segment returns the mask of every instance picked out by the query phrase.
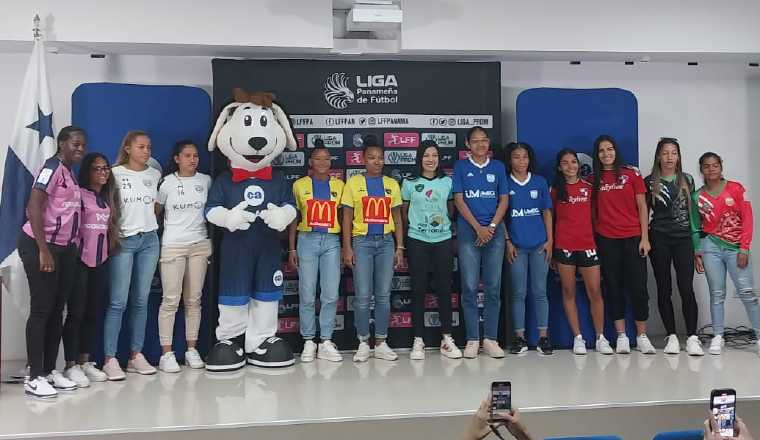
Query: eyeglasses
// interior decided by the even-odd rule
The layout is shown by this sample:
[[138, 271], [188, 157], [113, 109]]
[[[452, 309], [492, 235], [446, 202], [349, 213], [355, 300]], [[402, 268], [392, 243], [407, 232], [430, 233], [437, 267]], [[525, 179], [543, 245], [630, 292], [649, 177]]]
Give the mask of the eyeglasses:
[[109, 173], [110, 171], [110, 167], [108, 166], [93, 166], [95, 167], [91, 167], [91, 170], [97, 173]]

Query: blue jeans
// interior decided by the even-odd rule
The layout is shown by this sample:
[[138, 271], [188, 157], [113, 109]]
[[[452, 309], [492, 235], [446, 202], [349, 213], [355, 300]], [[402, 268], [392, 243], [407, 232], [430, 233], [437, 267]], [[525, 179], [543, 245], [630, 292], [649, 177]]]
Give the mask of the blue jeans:
[[141, 233], [121, 239], [121, 246], [118, 253], [109, 257], [110, 297], [104, 320], [104, 355], [111, 357], [116, 355], [123, 314], [129, 303], [129, 320], [131, 327], [130, 343], [131, 351], [138, 352], [142, 351], [146, 328], [148, 298], [152, 281], [160, 253], [159, 237], [155, 231]]
[[352, 241], [355, 260], [353, 271], [353, 279], [355, 291], [354, 310], [355, 327], [360, 341], [366, 341], [369, 337], [370, 302], [373, 294], [375, 301], [374, 311], [375, 333], [376, 338], [387, 338], [390, 312], [390, 291], [394, 270], [393, 266], [394, 252], [394, 239], [390, 233], [383, 235], [367, 235], [353, 237]]
[[544, 330], [548, 328], [548, 304], [546, 288], [549, 265], [546, 261], [546, 255], [543, 249], [543, 245], [532, 249], [517, 248], [517, 255], [510, 268], [512, 295], [512, 304], [513, 326], [515, 331], [525, 331], [526, 301], [528, 280], [530, 276], [530, 285], [533, 296], [537, 318], [537, 325], [539, 330]]
[[731, 277], [739, 297], [743, 303], [749, 319], [756, 334], [760, 336], [760, 307], [754, 287], [752, 264], [751, 258], [746, 268], [739, 269], [736, 262], [738, 251], [719, 248], [709, 237], [704, 237], [701, 242], [703, 253], [703, 263], [710, 292], [711, 314], [714, 334], [721, 336], [724, 332], [724, 303], [726, 295], [726, 271]]
[[466, 330], [467, 341], [479, 341], [480, 337], [479, 326], [479, 316], [477, 300], [478, 283], [482, 279], [484, 287], [485, 298], [483, 314], [484, 328], [484, 338], [496, 340], [497, 338], [501, 301], [501, 277], [505, 248], [505, 233], [503, 224], [499, 224], [492, 239], [485, 246], [477, 247], [475, 243], [477, 236], [474, 230], [467, 224], [461, 224], [458, 230], [458, 260], [461, 282], [462, 305]]
[[341, 276], [340, 257], [341, 248], [338, 234], [317, 232], [299, 232], [297, 243], [299, 283], [299, 308], [300, 332], [304, 339], [313, 339], [316, 333], [315, 322], [315, 304], [318, 276], [320, 284], [320, 311], [319, 315], [320, 331], [321, 340], [330, 340], [332, 336], [339, 292], [340, 274]]

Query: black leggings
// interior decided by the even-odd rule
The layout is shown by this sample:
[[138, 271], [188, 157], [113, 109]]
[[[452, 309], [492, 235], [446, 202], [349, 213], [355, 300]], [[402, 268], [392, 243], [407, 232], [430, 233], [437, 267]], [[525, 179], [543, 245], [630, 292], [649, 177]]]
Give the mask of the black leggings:
[[646, 259], [640, 255], [639, 250], [640, 236], [621, 239], [607, 238], [597, 234], [596, 242], [601, 262], [601, 266], [604, 284], [606, 288], [606, 299], [612, 307], [612, 319], [621, 320], [625, 318], [626, 299], [625, 290], [629, 294], [633, 309], [635, 321], [647, 321], [649, 315], [647, 283], [647, 274]]
[[450, 334], [452, 317], [451, 294], [453, 259], [453, 248], [451, 239], [436, 243], [430, 243], [410, 238], [407, 242], [408, 257], [413, 295], [413, 325], [415, 337], [423, 337], [425, 322], [424, 318], [425, 304], [425, 299], [430, 280], [430, 272], [432, 272], [432, 282], [437, 299], [440, 325], [442, 334]]
[[64, 305], [76, 279], [76, 263], [78, 259], [74, 245], [62, 246], [47, 243], [54, 260], [55, 268], [54, 272], [40, 272], [39, 249], [34, 239], [22, 231], [18, 244], [18, 251], [26, 272], [30, 291], [30, 312], [26, 327], [27, 360], [30, 368], [30, 377], [46, 376], [55, 368], [62, 332], [62, 313]]
[[74, 288], [67, 301], [67, 315], [63, 330], [63, 339], [65, 359], [68, 362], [77, 362], [81, 353], [89, 353], [95, 337], [97, 320], [102, 311], [102, 300], [108, 279], [108, 272], [106, 264], [102, 264], [96, 267], [90, 267], [79, 261], [77, 265], [78, 276]]
[[660, 232], [650, 231], [650, 239], [652, 247], [649, 257], [653, 268], [658, 290], [658, 307], [663, 323], [668, 334], [676, 334], [676, 328], [673, 305], [671, 299], [672, 290], [671, 263], [675, 269], [677, 286], [682, 300], [682, 311], [686, 325], [688, 335], [695, 335], [697, 330], [698, 308], [693, 287], [694, 261], [694, 250], [691, 237], [675, 238]]

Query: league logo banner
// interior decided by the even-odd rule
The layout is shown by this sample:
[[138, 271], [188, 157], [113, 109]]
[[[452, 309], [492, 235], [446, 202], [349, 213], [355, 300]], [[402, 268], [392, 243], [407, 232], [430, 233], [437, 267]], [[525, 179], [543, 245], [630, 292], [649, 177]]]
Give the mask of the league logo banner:
[[384, 141], [384, 146], [390, 148], [415, 148], [419, 146], [420, 139], [418, 133], [414, 132], [398, 132], [396, 133], [384, 133], [383, 137]]
[[282, 317], [278, 319], [278, 333], [283, 333], [285, 334], [290, 333], [298, 333], [299, 329], [299, 317]]
[[347, 166], [364, 166], [364, 156], [362, 150], [349, 150], [345, 152], [345, 160]]
[[343, 148], [343, 133], [315, 133], [313, 134], [307, 134], [307, 148], [315, 148], [315, 140], [321, 139], [325, 147], [330, 148]]
[[422, 140], [431, 140], [435, 142], [439, 147], [444, 148], [456, 148], [456, 133], [439, 133], [423, 132], [421, 135]]
[[390, 165], [414, 165], [416, 162], [416, 156], [417, 152], [414, 150], [405, 151], [401, 150], [385, 150], [384, 153], [385, 164]]
[[411, 328], [413, 324], [412, 323], [412, 312], [392, 312], [390, 317], [389, 328]]
[[286, 151], [279, 155], [272, 161], [272, 165], [278, 167], [303, 167], [305, 164], [305, 159], [304, 152], [300, 151]]

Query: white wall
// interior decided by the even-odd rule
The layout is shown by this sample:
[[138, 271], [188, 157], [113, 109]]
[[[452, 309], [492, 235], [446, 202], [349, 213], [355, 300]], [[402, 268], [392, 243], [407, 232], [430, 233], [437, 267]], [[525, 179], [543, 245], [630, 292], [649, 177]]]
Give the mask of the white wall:
[[4, 1], [2, 8], [2, 24], [0, 28], [0, 40], [30, 41], [32, 18], [39, 13], [48, 40], [75, 42], [142, 43], [266, 47], [328, 48], [332, 46], [332, 0], [226, 0], [222, 2], [170, 0], [155, 1], [137, 0], [122, 2], [91, 0], [31, 0], [27, 1]]
[[[676, 136], [681, 142], [687, 171], [698, 176], [696, 160], [703, 151], [711, 148], [724, 156], [727, 176], [743, 182], [749, 187], [756, 207], [760, 205], [760, 198], [754, 188], [760, 188], [760, 174], [755, 171], [760, 161], [760, 119], [760, 69], [753, 70], [737, 64], [720, 64], [691, 67], [681, 64], [664, 64], [654, 63], [625, 66], [621, 63], [585, 63], [580, 66], [571, 66], [566, 63], [504, 62], [502, 68], [503, 131], [507, 140], [514, 137], [515, 98], [525, 88], [545, 86], [585, 88], [602, 87], [619, 87], [631, 90], [638, 98], [639, 110], [640, 164], [650, 164], [657, 139], [662, 136]], [[211, 74], [210, 57], [111, 56], [100, 60], [81, 55], [48, 55], [48, 69], [54, 108], [55, 126], [59, 129], [70, 122], [70, 96], [79, 83], [103, 81], [152, 84], [178, 84], [198, 86], [211, 91]], [[21, 83], [29, 54], [0, 54], [0, 143], [9, 141]], [[2, 330], [2, 359], [24, 359], [23, 320], [7, 293], [3, 291]], [[740, 302], [731, 294], [727, 306], [727, 324], [746, 323], [746, 317]], [[709, 322], [706, 284], [702, 276], [697, 276], [695, 284], [700, 302], [700, 323]], [[650, 281], [652, 316], [650, 322], [655, 333], [663, 332], [656, 306], [654, 282]], [[760, 259], [754, 259], [756, 273], [760, 274]], [[754, 228], [760, 227], [760, 213]]]
[[686, 2], [666, 2], [655, 0], [623, 1], [592, 0], [576, 1], [532, 0], [484, 0], [472, 1], [450, 0], [408, 0], [403, 2], [402, 49], [406, 51], [528, 51], [585, 52], [705, 52], [760, 53], [760, 28], [756, 25], [760, 15], [760, 3], [755, 0], [738, 0], [717, 3], [711, 0], [693, 0]]

